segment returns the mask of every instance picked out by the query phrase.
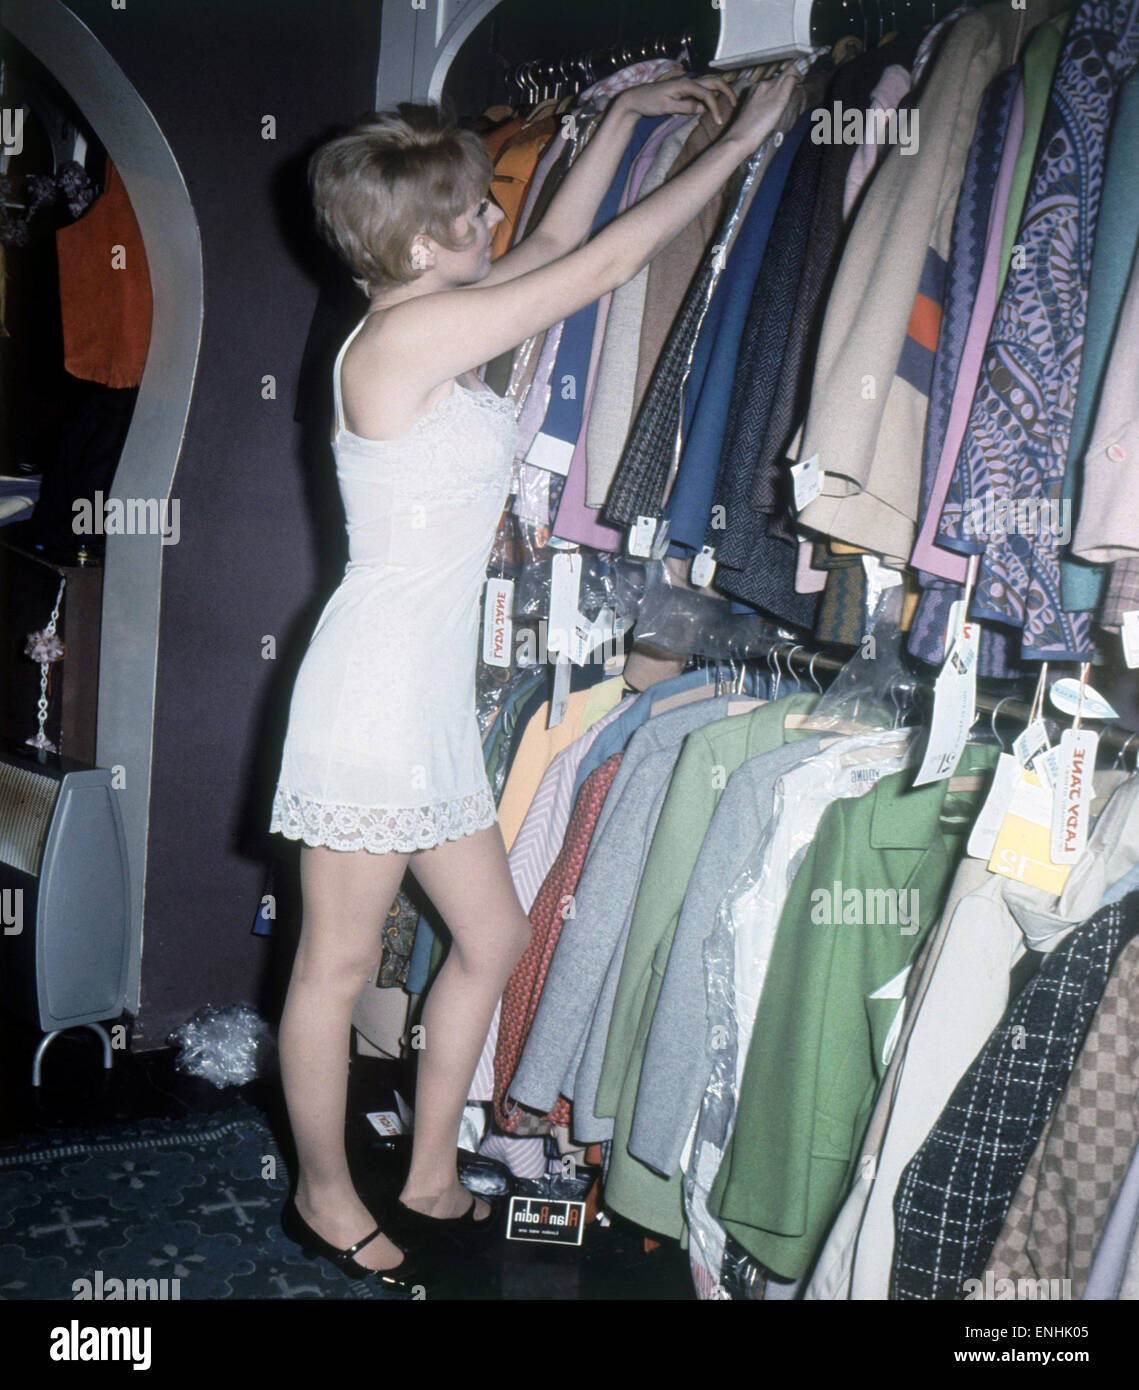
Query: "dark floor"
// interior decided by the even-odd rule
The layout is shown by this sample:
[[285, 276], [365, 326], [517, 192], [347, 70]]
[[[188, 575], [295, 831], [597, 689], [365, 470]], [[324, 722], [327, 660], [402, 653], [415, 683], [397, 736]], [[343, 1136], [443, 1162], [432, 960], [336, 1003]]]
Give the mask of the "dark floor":
[[[32, 1059], [39, 1035], [31, 1028], [0, 1015], [0, 1052], [6, 1060], [0, 1075], [0, 1151], [59, 1144], [81, 1128], [249, 1106], [263, 1113], [291, 1164], [292, 1148], [279, 1084], [259, 1080], [239, 1088], [220, 1088], [177, 1071], [175, 1049], [136, 1055], [126, 1050], [115, 1051], [111, 1072], [103, 1071], [101, 1045], [95, 1034], [81, 1028], [55, 1038], [44, 1057], [41, 1087], [31, 1087]], [[674, 1242], [646, 1251], [644, 1232], [613, 1217], [611, 1226], [588, 1225], [580, 1248], [556, 1248], [503, 1240], [449, 1279], [448, 1297], [479, 1299], [693, 1300], [687, 1257]], [[395, 1109], [393, 1092], [397, 1084], [403, 1097], [412, 1099], [411, 1078], [395, 1064], [356, 1057], [350, 1075], [347, 1138], [350, 1164], [361, 1196], [387, 1197], [398, 1191], [407, 1154], [406, 1141], [380, 1141], [365, 1116], [370, 1111]]]

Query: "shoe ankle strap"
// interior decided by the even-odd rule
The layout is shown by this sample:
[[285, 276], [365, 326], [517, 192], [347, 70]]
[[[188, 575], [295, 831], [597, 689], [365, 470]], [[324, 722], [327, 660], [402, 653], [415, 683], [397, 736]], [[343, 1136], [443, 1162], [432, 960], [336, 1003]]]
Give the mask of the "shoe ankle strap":
[[346, 1256], [353, 1257], [364, 1247], [371, 1242], [374, 1238], [382, 1233], [382, 1227], [378, 1226], [376, 1229], [343, 1252]]

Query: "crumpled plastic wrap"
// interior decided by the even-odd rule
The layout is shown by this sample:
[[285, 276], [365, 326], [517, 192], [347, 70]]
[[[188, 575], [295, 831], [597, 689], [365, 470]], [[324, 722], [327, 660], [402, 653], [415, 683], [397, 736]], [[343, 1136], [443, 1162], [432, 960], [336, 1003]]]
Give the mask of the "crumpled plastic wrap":
[[550, 1173], [539, 1179], [515, 1179], [514, 1190], [516, 1195], [559, 1200], [584, 1201], [598, 1174], [596, 1166], [576, 1165], [572, 1176]]
[[729, 1235], [726, 1240], [720, 1271], [720, 1288], [715, 1296], [735, 1301], [755, 1301], [763, 1299], [765, 1284], [765, 1270]]
[[[637, 641], [661, 652], [723, 658], [744, 657], [766, 651], [772, 639], [795, 641], [791, 630], [768, 621], [755, 614], [733, 615], [727, 596], [692, 588], [679, 581], [663, 559], [643, 563], [643, 584], [637, 599], [635, 636]], [[635, 592], [630, 587], [627, 595], [619, 590], [619, 595], [627, 605]], [[618, 578], [622, 584], [627, 582], [627, 572], [621, 571]]]
[[477, 1154], [461, 1151], [458, 1158], [458, 1168], [460, 1181], [467, 1190], [485, 1199], [495, 1199], [509, 1196], [514, 1191], [515, 1181], [509, 1169], [501, 1162]]
[[175, 1064], [179, 1072], [206, 1080], [219, 1088], [244, 1084], [264, 1074], [276, 1053], [275, 1043], [269, 1026], [249, 1004], [241, 1003], [225, 1006], [205, 1005], [169, 1035], [168, 1041], [181, 1049]]

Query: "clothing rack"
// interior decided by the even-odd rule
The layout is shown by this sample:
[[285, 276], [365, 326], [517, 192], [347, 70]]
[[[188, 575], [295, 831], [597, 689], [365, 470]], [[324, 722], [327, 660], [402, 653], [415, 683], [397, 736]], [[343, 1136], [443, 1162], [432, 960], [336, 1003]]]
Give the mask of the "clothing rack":
[[515, 89], [524, 103], [560, 98], [566, 95], [575, 95], [604, 77], [634, 62], [683, 54], [692, 44], [693, 36], [689, 31], [679, 34], [658, 34], [639, 41], [614, 43], [607, 48], [597, 48], [553, 59], [535, 59], [516, 64], [506, 74], [507, 87]]
[[[759, 660], [784, 664], [790, 673], [823, 683], [832, 679], [845, 667], [846, 660], [828, 653], [823, 648], [780, 635], [765, 636], [748, 643], [747, 655], [733, 659], [745, 662]], [[1032, 712], [1029, 704], [1009, 696], [995, 696], [978, 690], [976, 697], [976, 709], [989, 715], [992, 729], [996, 734], [996, 720], [1001, 714], [1027, 726]], [[1115, 751], [1117, 761], [1126, 766], [1125, 756], [1130, 746], [1131, 770], [1139, 770], [1139, 732], [1120, 727], [1113, 723], [1099, 729], [1100, 746]], [[932, 699], [932, 684], [916, 676], [905, 682], [900, 682], [894, 687], [908, 694], [919, 692]], [[1050, 735], [1062, 727], [1052, 716], [1043, 715]], [[695, 657], [706, 664], [732, 662], [733, 658]]]
[[[961, 6], [963, 0], [782, 0], [783, 14], [773, 15], [768, 3], [759, 8], [754, 0], [720, 0], [723, 40], [733, 41], [729, 20], [742, 25], [760, 47], [773, 45], [770, 57], [809, 47], [832, 47], [841, 39], [856, 38], [869, 50], [892, 33], [913, 33], [936, 23]], [[681, 57], [692, 50], [695, 36], [692, 30], [679, 33], [657, 33], [644, 39], [620, 40], [605, 47], [552, 58], [536, 58], [513, 65], [505, 75], [506, 85], [526, 104], [574, 95], [623, 67], [646, 58]], [[722, 48], [716, 56], [715, 67], [726, 65]], [[729, 65], [743, 64], [743, 57], [730, 57]], [[789, 36], [783, 34], [780, 25], [790, 25]], [[807, 7], [807, 22], [798, 12]]]
[[821, 46], [832, 46], [847, 35], [862, 39], [865, 49], [877, 47], [889, 33], [912, 34], [935, 23], [970, 0], [813, 0], [810, 12], [811, 42]]

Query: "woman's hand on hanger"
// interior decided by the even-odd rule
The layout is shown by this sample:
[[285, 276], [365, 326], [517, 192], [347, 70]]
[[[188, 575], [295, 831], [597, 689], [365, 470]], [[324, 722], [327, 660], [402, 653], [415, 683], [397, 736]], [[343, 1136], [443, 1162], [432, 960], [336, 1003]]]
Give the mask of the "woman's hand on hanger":
[[598, 128], [570, 167], [540, 222], [528, 229], [525, 237], [496, 261], [481, 286], [489, 288], [540, 268], [578, 248], [591, 231], [594, 218], [627, 146], [634, 125], [643, 116], [660, 116], [710, 113], [717, 124], [722, 126], [736, 103], [735, 93], [722, 77], [711, 75], [702, 78], [680, 77], [639, 84], [617, 94], [610, 103]]
[[707, 111], [718, 124], [723, 124], [724, 119], [717, 96], [726, 97], [733, 108], [737, 102], [736, 94], [724, 79], [716, 75], [706, 75], [701, 77], [680, 76], [637, 85], [622, 92], [614, 98], [614, 104], [619, 103], [627, 110], [640, 117], [687, 115]]
[[[757, 102], [749, 93], [731, 123], [685, 168], [608, 223], [581, 246], [555, 254], [571, 240], [564, 226], [547, 234], [546, 225], [577, 174], [576, 188], [592, 214], [616, 167], [636, 118], [631, 107], [612, 105], [564, 181], [538, 229], [478, 281], [399, 302], [384, 315], [384, 334], [372, 334], [373, 357], [369, 369], [387, 378], [394, 388], [420, 397], [568, 317], [629, 280], [693, 220], [740, 165], [750, 157], [775, 129], [799, 80], [792, 68], [776, 80], [756, 84], [765, 97]], [[572, 235], [580, 235], [580, 223], [573, 224]]]
[[769, 137], [778, 123], [780, 116], [800, 79], [794, 68], [787, 68], [778, 78], [754, 84], [738, 104], [734, 119], [720, 138], [740, 144], [749, 155], [757, 151]]

